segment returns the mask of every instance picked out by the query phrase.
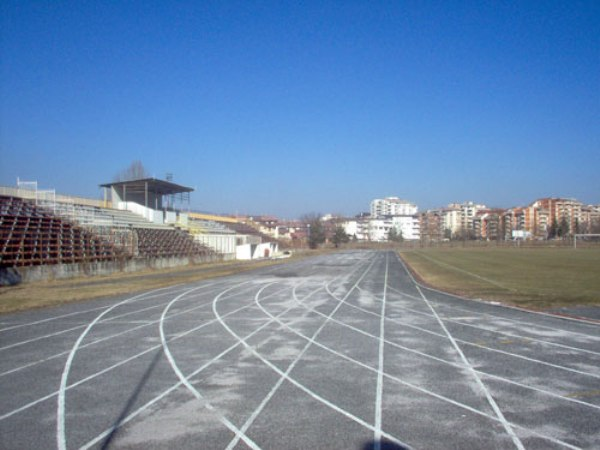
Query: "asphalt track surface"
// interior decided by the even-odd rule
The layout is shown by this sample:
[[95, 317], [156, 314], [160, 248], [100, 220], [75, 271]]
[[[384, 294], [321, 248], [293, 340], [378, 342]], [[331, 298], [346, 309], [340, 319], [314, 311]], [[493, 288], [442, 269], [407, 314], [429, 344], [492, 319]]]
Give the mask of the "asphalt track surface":
[[394, 252], [353, 251], [327, 255], [238, 275], [151, 291], [135, 296], [99, 300], [0, 317], [0, 447], [8, 449], [82, 448], [331, 449], [468, 448], [509, 449], [600, 448], [600, 325], [465, 300], [417, 286]]

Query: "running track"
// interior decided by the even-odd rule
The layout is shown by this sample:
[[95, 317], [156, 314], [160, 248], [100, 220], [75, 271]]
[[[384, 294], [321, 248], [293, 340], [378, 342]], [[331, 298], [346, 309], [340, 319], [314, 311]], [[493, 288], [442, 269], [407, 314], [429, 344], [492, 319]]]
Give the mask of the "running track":
[[0, 447], [10, 449], [141, 448], [273, 449], [486, 448], [511, 449], [600, 448], [600, 325], [460, 299], [417, 286], [394, 252], [353, 251], [322, 256], [238, 275], [152, 291], [129, 297], [106, 299], [0, 317]]

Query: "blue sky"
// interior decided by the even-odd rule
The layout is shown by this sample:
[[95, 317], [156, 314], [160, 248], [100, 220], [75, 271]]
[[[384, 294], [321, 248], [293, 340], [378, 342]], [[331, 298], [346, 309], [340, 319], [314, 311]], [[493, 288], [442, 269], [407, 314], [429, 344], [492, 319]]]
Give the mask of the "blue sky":
[[370, 199], [393, 195], [412, 200], [422, 209], [468, 200], [500, 207], [522, 205], [544, 196], [572, 196], [586, 203], [600, 203], [600, 1], [518, 1], [510, 2], [406, 1], [275, 2], [179, 1], [78, 2], [5, 0], [1, 2], [0, 79], [0, 185], [14, 185], [17, 176], [63, 193], [100, 197], [99, 184], [109, 181], [134, 160], [141, 160], [149, 172], [160, 179], [173, 172], [175, 181], [193, 187], [192, 208], [220, 213], [268, 213], [290, 218], [311, 212], [354, 214], [368, 210]]

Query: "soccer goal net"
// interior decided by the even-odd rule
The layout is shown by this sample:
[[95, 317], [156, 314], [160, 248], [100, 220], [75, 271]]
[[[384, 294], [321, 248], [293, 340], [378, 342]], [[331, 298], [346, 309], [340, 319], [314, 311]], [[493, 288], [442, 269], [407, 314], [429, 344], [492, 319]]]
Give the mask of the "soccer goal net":
[[574, 248], [577, 248], [579, 244], [579, 246], [600, 246], [600, 234], [575, 234], [573, 244], [574, 242]]

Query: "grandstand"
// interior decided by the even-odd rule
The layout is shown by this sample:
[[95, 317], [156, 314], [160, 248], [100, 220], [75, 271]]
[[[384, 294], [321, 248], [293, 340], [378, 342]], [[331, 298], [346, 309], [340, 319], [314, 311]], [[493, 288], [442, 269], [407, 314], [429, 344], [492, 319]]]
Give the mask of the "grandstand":
[[270, 256], [277, 251], [277, 243], [251, 226], [230, 217], [188, 212], [175, 209], [173, 204], [178, 194], [189, 202], [189, 193], [194, 190], [168, 181], [147, 178], [142, 180], [122, 181], [101, 185], [105, 190], [104, 201], [55, 194], [54, 190], [39, 191], [36, 182], [18, 182], [18, 188], [0, 187], [0, 267], [46, 266], [83, 263], [118, 262], [121, 271], [126, 261], [172, 260], [171, 264], [199, 261], [240, 258], [247, 259]]
[[[127, 209], [115, 209], [108, 207], [112, 202], [103, 202], [65, 196], [47, 195], [47, 191], [37, 191], [37, 182], [21, 182], [18, 189], [4, 188], [0, 190], [1, 197], [0, 224], [0, 264], [4, 267], [17, 267], [41, 265], [66, 264], [138, 259], [183, 258], [199, 258], [214, 257], [216, 253], [196, 241], [187, 233], [161, 221], [152, 221]], [[146, 180], [145, 185], [152, 189], [152, 180]], [[130, 201], [132, 207], [137, 206]]]

